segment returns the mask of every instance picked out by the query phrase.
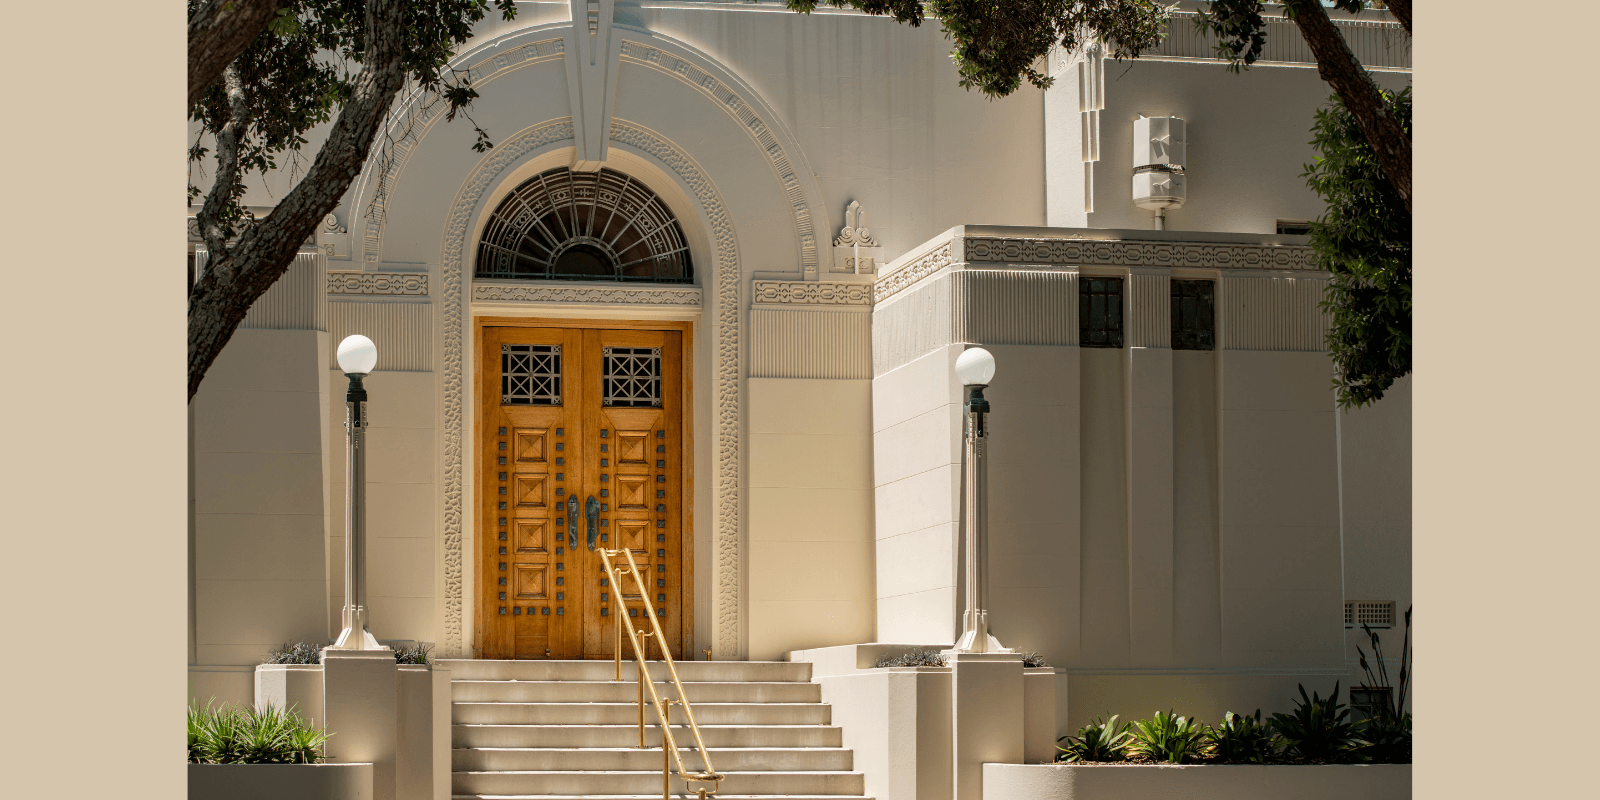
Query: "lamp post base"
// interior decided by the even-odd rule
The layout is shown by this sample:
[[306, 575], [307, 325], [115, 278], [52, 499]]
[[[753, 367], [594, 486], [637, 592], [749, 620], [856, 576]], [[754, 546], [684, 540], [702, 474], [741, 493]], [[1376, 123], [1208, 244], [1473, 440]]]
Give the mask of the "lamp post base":
[[1014, 650], [1004, 647], [987, 629], [987, 610], [976, 610], [966, 613], [965, 631], [955, 644], [946, 653], [999, 653], [1003, 654], [1014, 653]]
[[391, 650], [379, 644], [369, 631], [364, 628], [357, 632], [351, 628], [345, 628], [333, 644], [325, 649], [346, 650]]

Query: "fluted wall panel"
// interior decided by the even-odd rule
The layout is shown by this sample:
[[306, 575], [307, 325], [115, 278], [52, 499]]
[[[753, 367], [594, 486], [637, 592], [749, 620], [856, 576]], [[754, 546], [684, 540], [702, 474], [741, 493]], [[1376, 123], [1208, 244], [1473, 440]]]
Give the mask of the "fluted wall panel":
[[1318, 307], [1328, 286], [1326, 280], [1306, 277], [1224, 277], [1219, 288], [1217, 320], [1222, 328], [1220, 346], [1228, 350], [1325, 351], [1329, 317]]
[[[1334, 23], [1363, 67], [1408, 70], [1412, 68], [1411, 39], [1396, 22], [1336, 19]], [[1208, 31], [1201, 31], [1194, 26], [1194, 13], [1180, 12], [1172, 15], [1166, 36], [1157, 46], [1145, 52], [1144, 57], [1215, 60], [1217, 39]], [[1266, 40], [1258, 62], [1316, 64], [1316, 59], [1294, 22], [1280, 17], [1267, 18]]]
[[761, 309], [751, 311], [752, 344], [750, 377], [765, 378], [864, 379], [871, 378], [871, 314], [862, 311]]
[[877, 306], [871, 316], [873, 377], [882, 375], [952, 341], [953, 326], [952, 283], [946, 276], [902, 292], [891, 301]]
[[[325, 293], [326, 272], [324, 259], [317, 253], [299, 253], [283, 276], [276, 282], [251, 306], [239, 327], [247, 329], [291, 330], [329, 330]], [[195, 249], [194, 272], [196, 279], [204, 272], [209, 255], [203, 246]]]
[[432, 305], [428, 303], [374, 302], [329, 302], [330, 346], [335, 352], [339, 342], [349, 335], [362, 334], [373, 340], [379, 353], [376, 371], [433, 371], [434, 347]]
[[1127, 345], [1131, 347], [1171, 348], [1170, 293], [1170, 277], [1164, 273], [1156, 275], [1134, 273], [1129, 276], [1127, 283], [1129, 294], [1127, 328]]
[[1062, 345], [1076, 344], [1078, 331], [1076, 272], [1058, 271], [965, 270], [952, 273], [947, 279], [953, 284], [954, 341], [984, 344]]

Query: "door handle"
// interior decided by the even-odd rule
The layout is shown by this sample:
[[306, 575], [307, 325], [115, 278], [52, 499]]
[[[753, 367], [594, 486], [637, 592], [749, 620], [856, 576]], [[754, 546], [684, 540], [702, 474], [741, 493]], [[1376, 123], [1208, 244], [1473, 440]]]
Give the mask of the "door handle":
[[569, 547], [576, 548], [577, 542], [579, 508], [579, 503], [576, 495], [570, 495], [567, 504]]
[[588, 524], [588, 532], [587, 543], [589, 551], [594, 551], [596, 546], [597, 524], [600, 505], [594, 496], [592, 495], [588, 497], [585, 510]]

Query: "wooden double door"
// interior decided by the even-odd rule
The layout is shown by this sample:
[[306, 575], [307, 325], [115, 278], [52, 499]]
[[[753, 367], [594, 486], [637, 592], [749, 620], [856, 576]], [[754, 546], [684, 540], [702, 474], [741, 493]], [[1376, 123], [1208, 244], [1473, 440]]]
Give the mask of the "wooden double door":
[[611, 658], [617, 617], [637, 629], [648, 629], [640, 589], [630, 580], [612, 586], [597, 550], [625, 548], [633, 554], [674, 657], [681, 658], [690, 593], [686, 563], [687, 430], [683, 422], [685, 329], [551, 327], [540, 323], [483, 320], [480, 324], [480, 486], [479, 651], [484, 658], [544, 659]]

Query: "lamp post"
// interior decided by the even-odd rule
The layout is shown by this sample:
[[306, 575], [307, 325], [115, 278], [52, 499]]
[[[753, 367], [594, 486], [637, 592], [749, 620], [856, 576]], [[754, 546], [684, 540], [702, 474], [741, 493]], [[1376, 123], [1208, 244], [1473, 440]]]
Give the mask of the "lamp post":
[[350, 380], [346, 398], [346, 423], [347, 437], [346, 480], [345, 601], [342, 614], [343, 630], [330, 649], [347, 650], [384, 650], [367, 629], [365, 538], [365, 430], [368, 425], [366, 410], [367, 393], [361, 380], [375, 368], [377, 357], [376, 345], [364, 335], [352, 335], [342, 340], [337, 350], [337, 360], [341, 369]]
[[965, 543], [964, 564], [966, 609], [963, 619], [963, 634], [952, 649], [956, 653], [1010, 653], [989, 633], [986, 607], [988, 598], [986, 429], [985, 416], [991, 408], [981, 391], [989, 385], [995, 370], [994, 356], [982, 348], [971, 348], [962, 353], [955, 363], [956, 374], [968, 391], [965, 409]]

